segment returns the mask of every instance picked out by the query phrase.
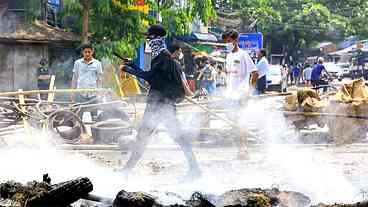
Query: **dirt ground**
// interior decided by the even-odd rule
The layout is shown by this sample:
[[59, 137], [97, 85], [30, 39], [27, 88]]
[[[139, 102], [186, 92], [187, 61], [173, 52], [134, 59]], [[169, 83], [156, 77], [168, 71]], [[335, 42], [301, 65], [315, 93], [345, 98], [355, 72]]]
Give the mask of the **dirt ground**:
[[[266, 146], [262, 145], [250, 147], [249, 152], [250, 156], [249, 160], [238, 161], [237, 156], [237, 149], [232, 147], [220, 148], [196, 148], [195, 151], [203, 173], [202, 177], [189, 183], [181, 183], [180, 179], [186, 174], [186, 164], [185, 159], [179, 148], [173, 144], [166, 144], [162, 146], [153, 143], [147, 150], [144, 156], [126, 183], [128, 188], [151, 191], [153, 190], [172, 191], [187, 195], [194, 191], [201, 191], [216, 194], [222, 193], [227, 190], [249, 187], [261, 187], [265, 188], [276, 187], [285, 190], [293, 190], [304, 193], [312, 198], [314, 202], [332, 203], [342, 201], [347, 202], [368, 199], [368, 145], [354, 145], [336, 148], [330, 145], [284, 145]], [[82, 152], [101, 166], [115, 169], [123, 166], [130, 154], [116, 151], [90, 151], [86, 152]]]

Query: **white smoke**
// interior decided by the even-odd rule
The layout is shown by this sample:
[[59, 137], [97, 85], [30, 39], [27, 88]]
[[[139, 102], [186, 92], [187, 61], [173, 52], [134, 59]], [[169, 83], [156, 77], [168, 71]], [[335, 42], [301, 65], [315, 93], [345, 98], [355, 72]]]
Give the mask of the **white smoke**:
[[[348, 202], [357, 199], [357, 190], [345, 177], [341, 168], [330, 163], [334, 154], [304, 147], [296, 147], [297, 139], [297, 135], [279, 112], [275, 112], [277, 100], [265, 99], [249, 102], [246, 108], [241, 109], [241, 118], [238, 122], [252, 130], [258, 131], [257, 134], [264, 140], [265, 145], [250, 147], [250, 159], [246, 161], [240, 161], [236, 159], [237, 149], [233, 147], [219, 146], [212, 148], [197, 148], [195, 151], [204, 175], [199, 179], [192, 182], [180, 182], [179, 178], [184, 175], [187, 168], [184, 157], [174, 142], [169, 142], [166, 133], [160, 133], [150, 140], [149, 148], [129, 179], [125, 179], [121, 174], [113, 170], [121, 156], [118, 152], [114, 153], [108, 152], [103, 154], [103, 159], [112, 161], [110, 166], [103, 161], [97, 162], [83, 153], [71, 151], [62, 151], [50, 144], [51, 136], [40, 133], [34, 133], [33, 136], [23, 135], [8, 138], [9, 147], [1, 149], [0, 154], [1, 171], [0, 172], [0, 181], [13, 180], [24, 183], [31, 180], [40, 180], [43, 173], [49, 173], [53, 183], [60, 182], [82, 176], [89, 177], [94, 185], [94, 194], [113, 198], [119, 190], [154, 192], [174, 192], [186, 199], [195, 191], [200, 191], [213, 194], [220, 194], [233, 189], [260, 187], [265, 188], [278, 187], [282, 190], [294, 190], [304, 193], [312, 198], [314, 202]], [[154, 172], [153, 167], [160, 167], [159, 172]], [[124, 165], [127, 156], [124, 156], [122, 163]]]

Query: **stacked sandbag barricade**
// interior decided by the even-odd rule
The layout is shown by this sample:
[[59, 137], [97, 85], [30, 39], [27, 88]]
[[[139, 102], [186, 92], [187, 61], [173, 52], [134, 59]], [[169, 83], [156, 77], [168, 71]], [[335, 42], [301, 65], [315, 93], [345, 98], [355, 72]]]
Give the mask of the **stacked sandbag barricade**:
[[358, 142], [367, 141], [366, 137], [368, 129], [368, 90], [363, 79], [353, 80], [351, 84], [344, 84], [341, 89], [334, 94], [329, 94], [319, 95], [316, 90], [305, 88], [301, 89], [285, 98], [284, 107], [284, 115], [291, 121], [298, 131], [305, 129], [312, 125], [316, 124], [323, 129], [327, 124], [328, 128], [328, 141], [332, 142], [338, 145]]
[[336, 144], [346, 144], [366, 140], [366, 135], [368, 130], [367, 126], [368, 108], [368, 89], [363, 79], [354, 80], [351, 84], [344, 84], [342, 88], [330, 101], [329, 107], [325, 111], [329, 113], [340, 114], [344, 114], [348, 116], [356, 117], [358, 118], [353, 119], [346, 117], [330, 117], [328, 120], [328, 124], [331, 134]]

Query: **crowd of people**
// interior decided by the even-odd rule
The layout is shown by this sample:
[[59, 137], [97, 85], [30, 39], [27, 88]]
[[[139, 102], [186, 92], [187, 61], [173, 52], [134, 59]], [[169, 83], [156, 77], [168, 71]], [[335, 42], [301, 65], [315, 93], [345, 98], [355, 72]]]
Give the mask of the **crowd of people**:
[[[225, 64], [218, 64], [208, 56], [204, 56], [197, 60], [197, 73], [192, 77], [186, 74], [184, 56], [181, 48], [173, 44], [173, 51], [168, 51], [165, 40], [167, 32], [161, 25], [151, 25], [148, 30], [146, 37], [152, 52], [151, 70], [147, 71], [142, 70], [131, 62], [124, 60], [119, 67], [120, 71], [128, 73], [146, 81], [150, 86], [146, 101], [146, 107], [142, 121], [137, 131], [137, 136], [132, 148], [132, 153], [122, 171], [128, 174], [136, 165], [142, 156], [149, 139], [159, 124], [163, 122], [171, 136], [181, 147], [188, 162], [189, 171], [188, 175], [198, 177], [201, 173], [190, 142], [184, 138], [184, 133], [176, 114], [176, 104], [189, 96], [194, 96], [195, 92], [204, 90], [209, 94], [239, 92], [243, 95], [252, 94], [264, 94], [267, 86], [267, 75], [269, 68], [266, 51], [262, 49], [256, 52], [257, 60], [253, 61], [247, 51], [240, 49], [238, 41], [239, 35], [237, 31], [233, 30], [225, 32], [222, 37], [226, 44], [227, 52]], [[82, 58], [75, 60], [71, 88], [102, 88], [102, 63], [93, 57], [94, 52], [90, 44], [81, 46]], [[316, 86], [321, 84], [321, 76], [326, 70], [323, 65], [323, 61], [321, 57], [314, 66], [298, 64], [293, 67], [283, 66], [281, 73], [290, 83], [298, 85], [302, 81], [309, 85]], [[50, 74], [45, 61], [41, 61], [41, 66], [38, 71], [39, 88], [46, 89], [50, 79]], [[72, 101], [86, 102], [96, 99], [96, 93], [79, 93], [70, 97]], [[236, 102], [234, 106], [241, 107], [241, 103]]]
[[325, 85], [329, 84], [325, 81], [332, 77], [331, 76], [326, 69], [323, 64], [325, 60], [321, 57], [319, 57], [316, 62], [312, 65], [307, 63], [301, 64], [301, 63], [289, 66], [285, 64], [282, 68], [282, 76], [286, 77], [285, 79], [287, 84], [289, 85], [304, 86], [317, 87], [321, 85]]
[[[266, 92], [267, 82], [266, 75], [269, 68], [269, 64], [267, 58], [266, 50], [260, 49], [257, 53], [257, 60], [253, 61], [248, 52], [238, 47], [238, 39], [239, 35], [237, 31], [232, 30], [224, 33], [222, 38], [226, 44], [227, 55], [225, 63], [216, 62], [212, 57], [203, 54], [199, 57], [196, 57], [195, 74], [193, 75], [187, 75], [187, 81], [189, 84], [192, 91], [196, 93], [204, 92], [209, 95], [213, 95], [215, 94], [219, 95], [240, 90], [247, 90], [254, 94], [262, 94]], [[175, 51], [178, 51], [177, 46], [174, 45]]]

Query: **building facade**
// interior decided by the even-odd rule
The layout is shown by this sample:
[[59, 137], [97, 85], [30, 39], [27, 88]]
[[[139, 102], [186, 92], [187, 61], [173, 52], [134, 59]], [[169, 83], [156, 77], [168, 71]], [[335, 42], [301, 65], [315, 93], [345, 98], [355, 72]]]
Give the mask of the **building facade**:
[[[10, 0], [0, 3], [0, 91], [13, 91], [19, 89], [29, 90], [37, 88], [37, 69], [42, 58], [46, 58], [50, 65], [58, 65], [68, 59], [75, 55], [73, 48], [75, 44], [80, 39], [75, 35], [64, 31], [47, 23], [47, 18], [38, 20], [30, 23], [25, 19], [27, 10], [22, 3], [25, 1]], [[42, 4], [40, 0], [40, 9], [42, 9]]]

